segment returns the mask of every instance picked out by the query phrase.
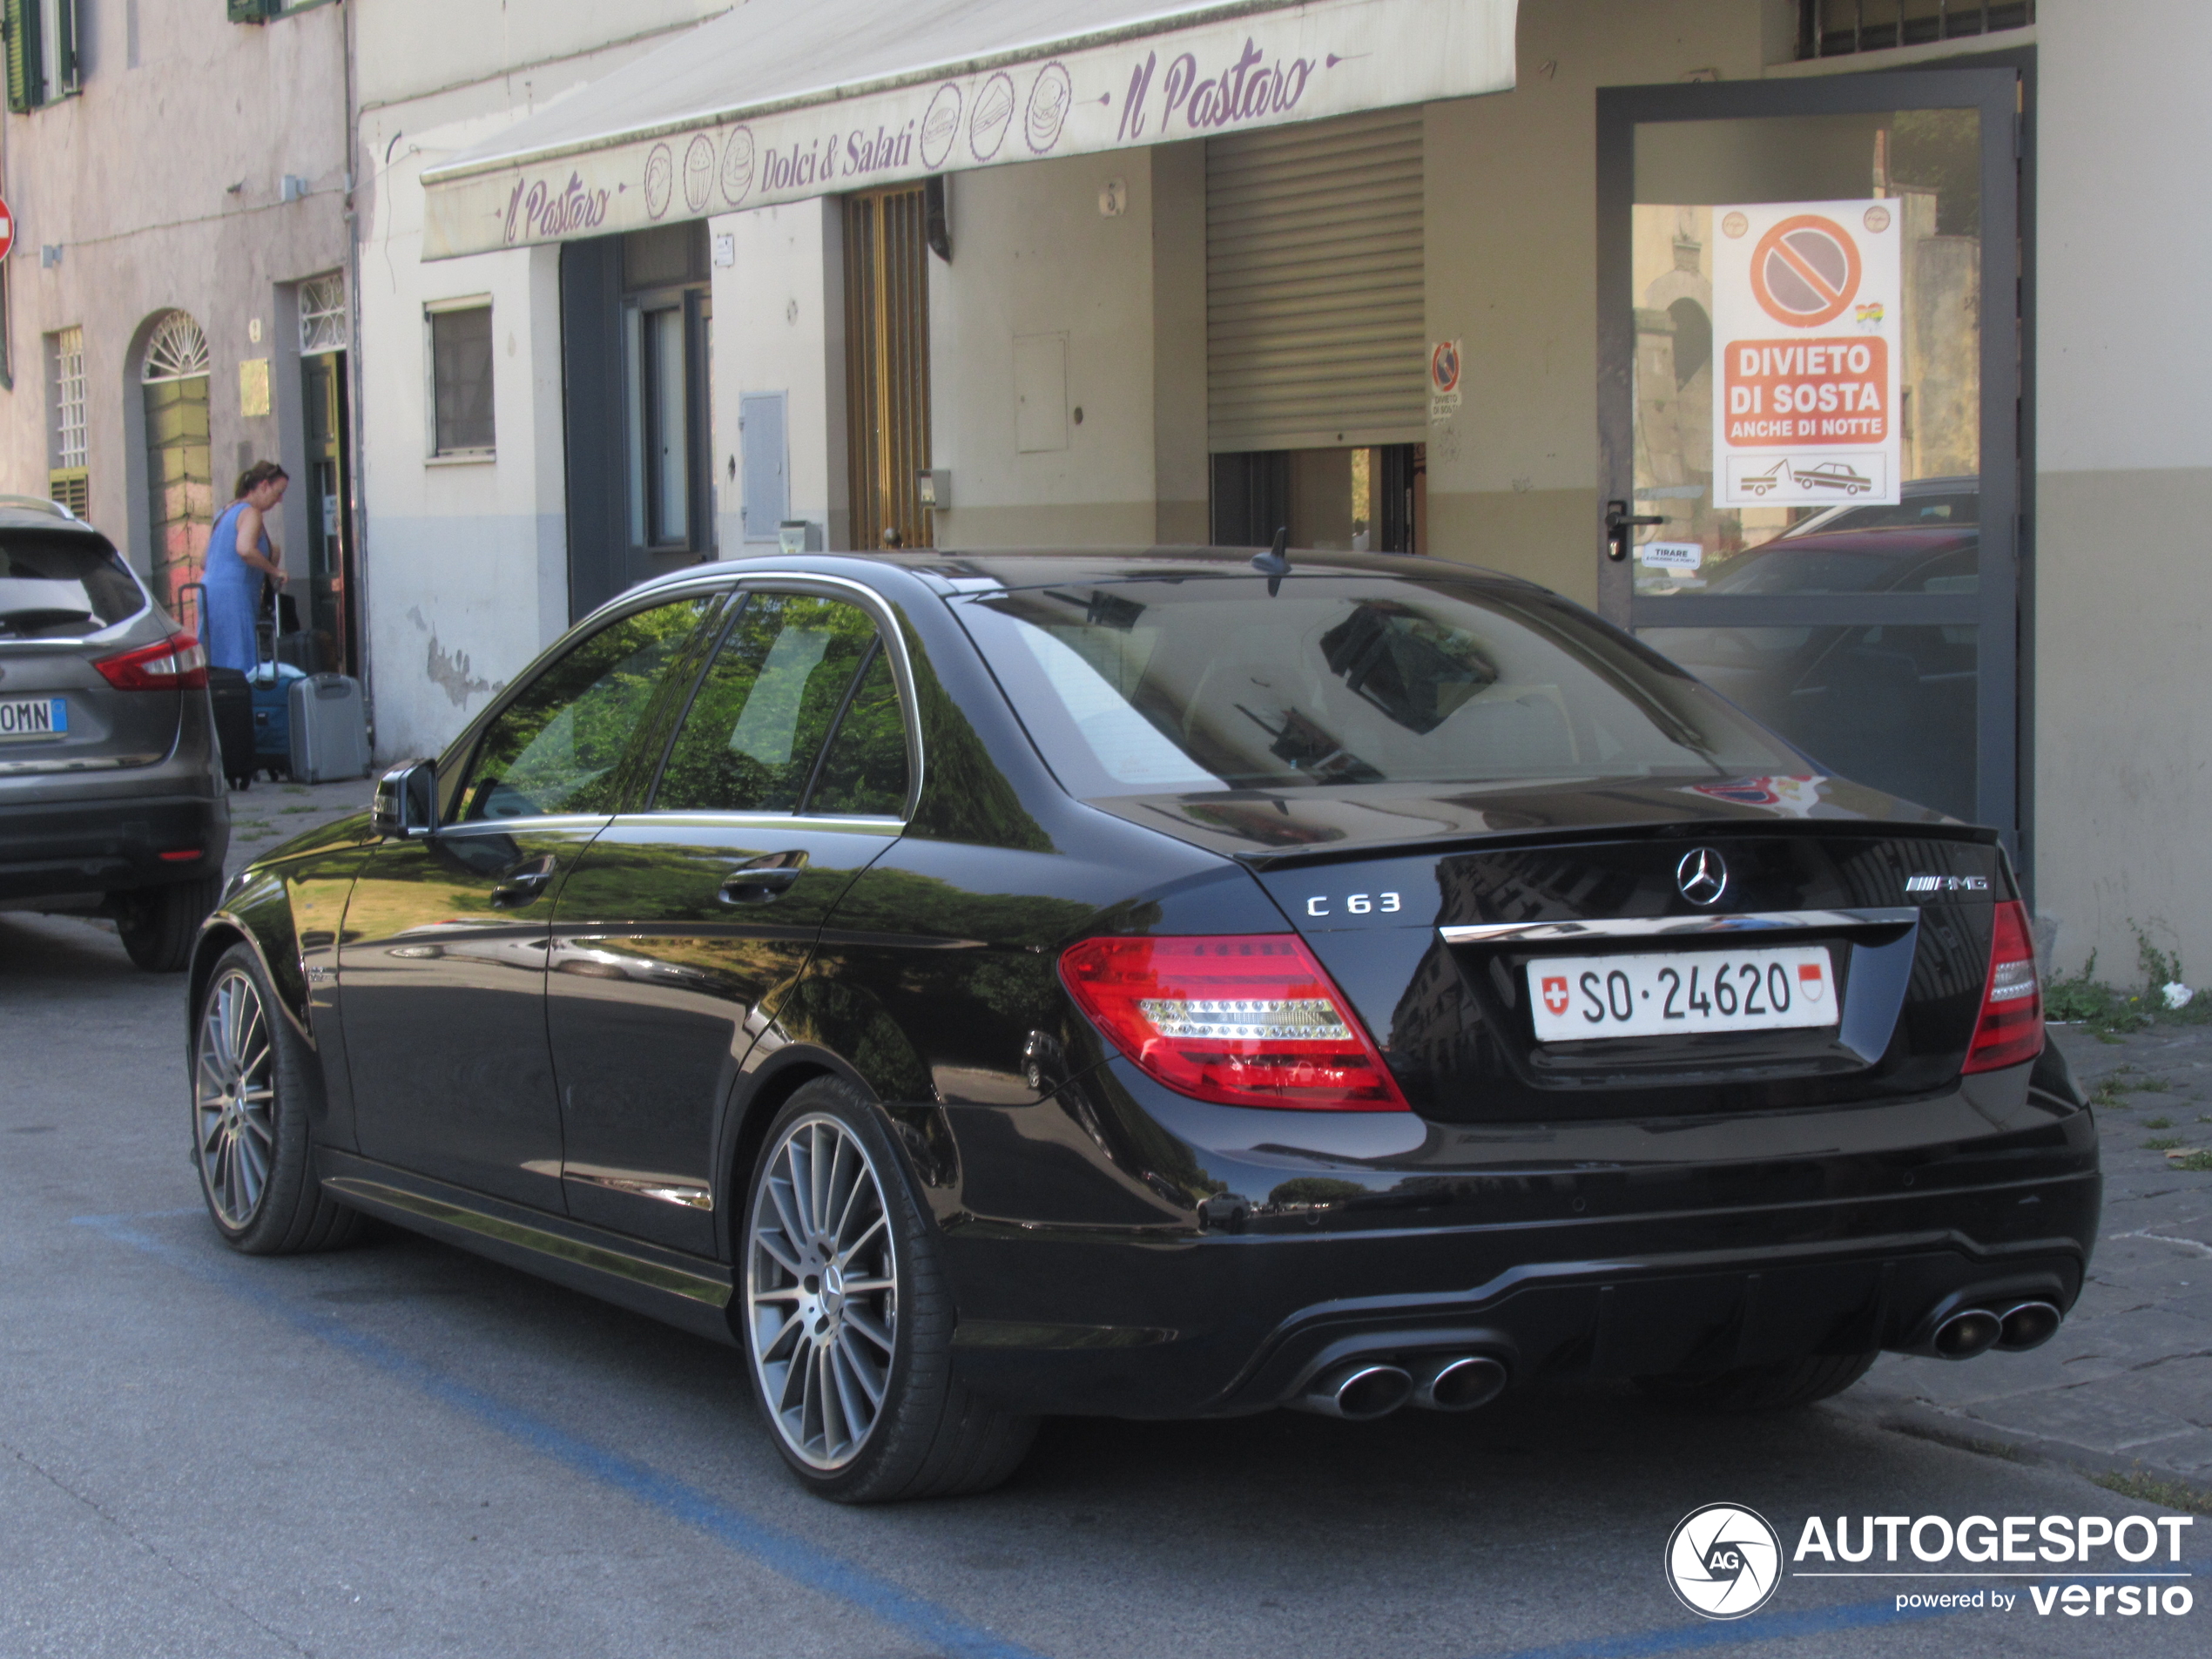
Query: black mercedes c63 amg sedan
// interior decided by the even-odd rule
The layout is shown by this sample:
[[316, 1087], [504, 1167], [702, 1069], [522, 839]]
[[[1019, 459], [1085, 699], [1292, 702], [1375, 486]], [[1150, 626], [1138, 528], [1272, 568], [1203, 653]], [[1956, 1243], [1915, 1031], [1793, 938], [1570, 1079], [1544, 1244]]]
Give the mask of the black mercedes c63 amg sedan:
[[2080, 1289], [2101, 1201], [2094, 1124], [2044, 1036], [2036, 961], [2020, 896], [1996, 835], [1830, 776], [1635, 639], [1536, 586], [1426, 559], [1300, 554], [1271, 576], [1233, 550], [1161, 550], [730, 561], [633, 589], [576, 627], [487, 706], [445, 753], [387, 775], [374, 813], [292, 841], [235, 878], [199, 941], [190, 983], [192, 1144], [214, 1224], [241, 1251], [329, 1248], [372, 1215], [731, 1343], [791, 1468], [822, 1495], [860, 1501], [981, 1489], [1007, 1476], [1043, 1413], [1193, 1418], [1292, 1406], [1350, 1417], [1476, 1407], [1504, 1389], [1609, 1377], [1723, 1410], [1794, 1406], [1848, 1387], [1884, 1349], [1967, 1357], [2047, 1339]]

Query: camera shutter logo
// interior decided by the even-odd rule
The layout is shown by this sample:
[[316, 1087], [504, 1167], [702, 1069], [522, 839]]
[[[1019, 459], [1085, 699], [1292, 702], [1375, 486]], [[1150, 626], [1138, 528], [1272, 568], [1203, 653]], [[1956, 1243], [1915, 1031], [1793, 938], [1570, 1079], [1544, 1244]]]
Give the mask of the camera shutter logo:
[[1683, 1604], [1703, 1617], [1718, 1621], [1741, 1618], [1764, 1606], [1778, 1588], [1783, 1545], [1771, 1527], [1755, 1511], [1736, 1505], [1713, 1503], [1691, 1513], [1677, 1525], [1669, 1541], [1663, 1562], [1669, 1584]]

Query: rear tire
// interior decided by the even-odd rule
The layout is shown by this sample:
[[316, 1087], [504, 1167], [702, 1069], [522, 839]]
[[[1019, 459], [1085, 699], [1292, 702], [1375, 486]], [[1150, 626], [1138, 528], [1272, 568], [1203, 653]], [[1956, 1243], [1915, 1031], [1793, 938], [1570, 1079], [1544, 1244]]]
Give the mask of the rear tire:
[[1880, 1355], [1875, 1352], [1858, 1354], [1805, 1356], [1794, 1360], [1707, 1372], [1688, 1372], [1639, 1377], [1635, 1381], [1647, 1395], [1666, 1403], [1712, 1412], [1743, 1413], [1795, 1409], [1844, 1392], [1861, 1379]]
[[227, 1244], [248, 1255], [285, 1255], [342, 1248], [358, 1238], [364, 1217], [323, 1190], [314, 1170], [311, 1124], [322, 1099], [318, 1062], [292, 1026], [251, 946], [239, 942], [219, 958], [192, 1020], [191, 1069], [193, 1158], [211, 1217]]
[[219, 901], [222, 878], [216, 874], [123, 895], [117, 932], [133, 963], [143, 970], [158, 973], [179, 973], [186, 968], [199, 927]]
[[1008, 1412], [962, 1384], [953, 1364], [954, 1305], [933, 1230], [916, 1203], [878, 1108], [860, 1090], [837, 1078], [817, 1078], [799, 1089], [772, 1122], [751, 1177], [741, 1243], [740, 1289], [748, 1375], [780, 1453], [802, 1485], [825, 1499], [854, 1504], [981, 1493], [1002, 1483], [1024, 1460], [1035, 1433], [1036, 1419]]

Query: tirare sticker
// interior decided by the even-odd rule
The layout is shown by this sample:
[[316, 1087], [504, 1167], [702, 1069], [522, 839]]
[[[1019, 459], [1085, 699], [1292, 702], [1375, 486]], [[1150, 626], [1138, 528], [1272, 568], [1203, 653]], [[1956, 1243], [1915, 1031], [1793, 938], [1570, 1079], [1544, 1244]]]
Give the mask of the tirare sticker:
[[1695, 542], [1671, 542], [1654, 541], [1642, 544], [1638, 550], [1640, 562], [1647, 567], [1675, 572], [1693, 573], [1701, 569], [1704, 552], [1703, 544]]

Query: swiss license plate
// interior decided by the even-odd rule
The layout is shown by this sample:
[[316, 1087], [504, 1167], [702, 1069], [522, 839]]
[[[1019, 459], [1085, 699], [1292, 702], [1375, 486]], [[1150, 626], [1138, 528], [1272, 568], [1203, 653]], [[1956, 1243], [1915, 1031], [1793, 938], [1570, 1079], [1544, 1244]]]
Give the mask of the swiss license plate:
[[1659, 952], [1576, 957], [1543, 957], [1528, 963], [1527, 975], [1536, 1036], [1544, 1042], [1830, 1026], [1838, 1022], [1838, 998], [1830, 952], [1825, 946], [1730, 951]]
[[67, 734], [67, 699], [57, 697], [31, 699], [0, 700], [0, 739], [49, 738]]

